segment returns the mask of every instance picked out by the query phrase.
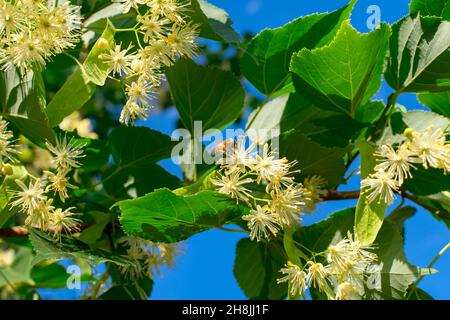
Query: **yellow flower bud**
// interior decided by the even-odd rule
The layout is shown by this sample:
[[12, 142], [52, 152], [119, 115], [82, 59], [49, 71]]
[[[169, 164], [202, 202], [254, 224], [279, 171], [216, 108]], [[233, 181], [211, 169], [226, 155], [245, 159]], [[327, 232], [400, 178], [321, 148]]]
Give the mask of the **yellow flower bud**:
[[33, 151], [30, 149], [26, 148], [21, 151], [18, 156], [19, 160], [22, 162], [28, 163], [28, 162], [32, 161], [33, 157]]
[[105, 50], [109, 48], [109, 44], [108, 40], [104, 38], [100, 38], [98, 41], [98, 46], [100, 50]]
[[413, 134], [414, 130], [412, 128], [408, 128], [406, 129], [405, 129], [403, 134], [410, 140], [412, 141], [413, 139]]
[[8, 164], [7, 164], [2, 167], [2, 171], [4, 175], [13, 175], [14, 171], [12, 166]]

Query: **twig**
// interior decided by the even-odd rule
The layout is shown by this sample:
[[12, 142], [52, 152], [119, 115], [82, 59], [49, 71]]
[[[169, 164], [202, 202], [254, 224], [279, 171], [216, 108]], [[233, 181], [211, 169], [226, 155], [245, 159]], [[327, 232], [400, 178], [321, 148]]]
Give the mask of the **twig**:
[[359, 198], [360, 192], [359, 190], [350, 191], [346, 191], [340, 192], [336, 190], [329, 190], [327, 194], [321, 197], [324, 201], [337, 200], [344, 200], [355, 199]]
[[[440, 250], [427, 267], [427, 269], [431, 269], [433, 266], [437, 261], [446, 251], [446, 250], [450, 248], [450, 242], [448, 242], [444, 247], [444, 248]], [[425, 276], [425, 274], [422, 274], [416, 281], [412, 286], [407, 298], [409, 299], [412, 294], [418, 286], [421, 281]]]

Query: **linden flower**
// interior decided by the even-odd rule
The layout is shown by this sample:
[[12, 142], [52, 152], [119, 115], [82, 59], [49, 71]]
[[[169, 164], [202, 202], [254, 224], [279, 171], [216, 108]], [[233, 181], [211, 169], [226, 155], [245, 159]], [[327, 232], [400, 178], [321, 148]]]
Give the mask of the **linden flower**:
[[262, 207], [257, 204], [256, 210], [251, 210], [249, 214], [242, 216], [242, 220], [248, 221], [247, 225], [250, 230], [250, 236], [251, 240], [255, 239], [259, 242], [263, 238], [269, 238], [271, 234], [275, 237], [278, 231], [278, 221], [277, 216], [270, 213], [267, 206]]
[[23, 20], [21, 17], [19, 12], [12, 3], [3, 1], [0, 5], [0, 36], [8, 38], [12, 35], [11, 34], [17, 30], [21, 30], [23, 26]]
[[274, 214], [278, 215], [279, 221], [283, 226], [290, 226], [298, 221], [301, 208], [305, 203], [302, 201], [303, 197], [302, 198], [303, 190], [301, 186], [292, 185], [283, 190], [279, 191], [272, 190], [271, 195], [271, 199], [268, 205], [270, 209]]
[[357, 261], [363, 263], [370, 264], [377, 260], [377, 255], [371, 252], [367, 251], [372, 249], [374, 248], [370, 245], [364, 245], [357, 239], [356, 235], [352, 235], [348, 230], [347, 237], [348, 241], [349, 249], [352, 250], [355, 256]]
[[110, 49], [108, 53], [101, 54], [101, 57], [104, 61], [109, 67], [107, 72], [120, 75], [127, 74], [132, 72], [131, 65], [132, 62], [135, 57], [131, 54], [128, 54], [132, 47], [131, 43], [128, 48], [122, 50], [121, 45], [115, 45], [113, 49]]
[[5, 65], [5, 69], [9, 69], [14, 65], [20, 69], [23, 74], [31, 65], [41, 68], [45, 65], [45, 58], [50, 54], [41, 43], [38, 37], [28, 37], [27, 32], [32, 32], [24, 30], [23, 34], [14, 34], [10, 45], [5, 51], [5, 53], [0, 62]]
[[48, 51], [54, 51], [54, 53], [61, 53], [66, 49], [75, 47], [76, 43], [79, 41], [81, 28], [81, 22], [80, 7], [71, 5], [67, 1], [57, 6], [53, 5], [49, 6], [42, 4], [39, 6], [40, 14], [37, 18], [37, 26], [36, 31], [41, 42], [46, 46]]
[[252, 169], [258, 174], [257, 183], [261, 183], [263, 181], [268, 181], [269, 183], [266, 189], [274, 189], [278, 188], [282, 185], [288, 185], [293, 183], [293, 177], [287, 176], [290, 169], [296, 162], [289, 163], [286, 158], [278, 159], [276, 158], [276, 154], [272, 151], [269, 150], [269, 145], [265, 144], [263, 147], [262, 154], [256, 154], [255, 163]]
[[70, 211], [76, 208], [72, 207], [64, 210], [63, 211], [60, 207], [53, 211], [50, 217], [50, 221], [49, 230], [54, 233], [55, 238], [60, 239], [63, 232], [68, 233], [72, 231], [80, 231], [79, 224], [82, 221], [74, 217], [79, 215]]
[[181, 247], [178, 243], [172, 244], [160, 243], [156, 245], [156, 246], [159, 252], [160, 257], [162, 262], [170, 268], [174, 267], [175, 263], [175, 260], [176, 256], [182, 253]]
[[153, 87], [152, 87], [150, 82], [145, 81], [145, 79], [141, 77], [136, 81], [135, 81], [128, 85], [126, 85], [126, 92], [130, 100], [143, 106], [149, 106], [148, 100], [151, 95]]
[[359, 273], [363, 270], [360, 268], [354, 269], [355, 266], [359, 264], [371, 264], [377, 259], [377, 255], [366, 250], [373, 248], [369, 245], [362, 245], [349, 231], [346, 237], [334, 245], [330, 245], [327, 250], [327, 260], [330, 264], [332, 270], [339, 274], [348, 274], [348, 271], [356, 271]]
[[[252, 143], [247, 149], [246, 145], [246, 141], [245, 137], [241, 136], [235, 141], [232, 139], [223, 142], [222, 145], [224, 149], [222, 153], [224, 156], [216, 161], [222, 168], [231, 172], [236, 171], [245, 172], [246, 168], [251, 169], [254, 164], [254, 159], [251, 154], [255, 148], [255, 144]], [[214, 153], [220, 153], [219, 146], [217, 146], [214, 151]]]
[[37, 208], [40, 202], [46, 200], [46, 196], [44, 195], [44, 191], [42, 187], [42, 182], [40, 178], [30, 181], [28, 187], [20, 180], [15, 180], [16, 184], [23, 190], [16, 192], [14, 197], [17, 199], [11, 203], [11, 207], [19, 207], [22, 212], [31, 212]]
[[58, 137], [56, 145], [52, 145], [48, 142], [45, 143], [48, 149], [54, 156], [53, 161], [54, 167], [62, 170], [67, 169], [71, 167], [76, 168], [80, 166], [80, 164], [77, 159], [84, 157], [82, 148], [84, 147], [84, 144], [73, 144], [72, 140], [68, 141], [66, 135], [61, 141]]
[[303, 210], [306, 213], [310, 213], [316, 209], [316, 203], [322, 200], [322, 196], [327, 193], [324, 189], [328, 181], [317, 175], [309, 177], [305, 178], [303, 182], [304, 189], [303, 196], [303, 200], [305, 203]]
[[184, 19], [182, 17], [181, 12], [185, 11], [185, 7], [189, 4], [188, 2], [181, 4], [176, 1], [178, 0], [152, 0], [147, 4], [150, 8], [151, 12], [157, 15], [164, 16], [168, 18], [174, 22], [182, 24], [184, 23]]
[[133, 126], [136, 119], [139, 118], [142, 120], [146, 120], [147, 117], [149, 113], [149, 108], [145, 106], [141, 106], [135, 102], [129, 99], [122, 109], [119, 121], [123, 124], [127, 125], [131, 124]]
[[131, 237], [127, 236], [120, 239], [119, 242], [128, 246], [126, 258], [134, 263], [134, 264], [121, 267], [121, 272], [130, 278], [135, 280], [141, 277], [144, 273], [151, 279], [153, 279], [154, 273], [160, 274], [160, 265], [166, 265], [170, 268], [173, 267], [176, 255], [180, 253], [179, 248], [179, 244], [170, 244], [156, 243], [136, 237]]
[[38, 203], [38, 204], [32, 211], [28, 212], [27, 218], [25, 220], [25, 225], [32, 227], [41, 229], [45, 231], [49, 229], [50, 223], [50, 217], [54, 208], [52, 205], [53, 199], [48, 199], [46, 198]]
[[284, 268], [280, 269], [281, 273], [285, 274], [285, 276], [276, 280], [278, 284], [286, 282], [288, 283], [289, 287], [290, 294], [293, 296], [297, 296], [301, 295], [306, 291], [307, 285], [307, 274], [298, 266], [289, 262]]
[[118, 1], [122, 4], [123, 9], [123, 13], [127, 13], [133, 8], [137, 10], [139, 6], [144, 4], [148, 1], [144, 0], [120, 0], [122, 1]]
[[314, 288], [318, 287], [320, 291], [322, 291], [327, 288], [329, 287], [329, 286], [328, 282], [326, 277], [330, 275], [330, 271], [328, 267], [323, 266], [323, 264], [319, 263], [315, 263], [311, 261], [308, 261], [309, 266], [307, 276], [307, 282], [309, 286]]
[[46, 192], [51, 191], [55, 192], [54, 193], [54, 194], [58, 193], [60, 198], [62, 202], [65, 202], [65, 199], [69, 197], [67, 188], [75, 189], [79, 188], [78, 187], [69, 183], [69, 177], [66, 177], [67, 172], [68, 170], [66, 169], [64, 170], [58, 170], [56, 174], [53, 173], [48, 171], [44, 171], [48, 176], [50, 183], [46, 188], [45, 190]]
[[15, 162], [14, 155], [18, 153], [17, 146], [13, 144], [12, 140], [13, 136], [12, 132], [7, 129], [8, 122], [4, 120], [0, 120], [0, 159], [5, 158], [12, 162]]
[[370, 203], [378, 199], [378, 202], [384, 201], [388, 205], [394, 201], [395, 197], [394, 192], [398, 192], [399, 188], [398, 182], [393, 178], [392, 174], [384, 171], [378, 170], [361, 181], [361, 189], [365, 189], [361, 192], [366, 194], [367, 199]]
[[404, 179], [411, 178], [410, 168], [413, 167], [412, 163], [417, 162], [417, 159], [413, 157], [407, 145], [402, 144], [396, 152], [391, 146], [387, 145], [382, 145], [380, 149], [376, 154], [383, 158], [382, 162], [375, 166], [375, 171], [384, 171], [391, 175], [392, 175], [393, 179], [397, 180], [400, 185], [403, 184]]
[[136, 20], [142, 24], [140, 28], [144, 33], [144, 42], [148, 42], [150, 38], [155, 37], [162, 37], [166, 29], [166, 25], [170, 23], [170, 20], [161, 17], [157, 15], [153, 14], [153, 15], [138, 16]]
[[230, 196], [238, 201], [242, 200], [247, 202], [250, 196], [249, 190], [243, 185], [253, 182], [252, 178], [242, 178], [241, 173], [237, 171], [227, 172], [223, 175], [219, 174], [219, 177], [211, 180], [211, 183], [217, 187], [218, 187], [218, 192], [229, 195]]
[[66, 49], [73, 48], [80, 39], [81, 31], [81, 22], [80, 7], [72, 5], [67, 1], [27, 1], [23, 0], [18, 2], [14, 0], [12, 3], [3, 1], [0, 4], [0, 34], [2, 37], [1, 41], [3, 45], [0, 55], [0, 63], [3, 64], [3, 68], [8, 69], [16, 66], [22, 74], [32, 68], [42, 68], [45, 64], [52, 56], [62, 52]]
[[13, 249], [9, 249], [9, 250], [0, 251], [0, 268], [7, 268], [11, 266], [13, 264], [14, 260], [15, 253]]
[[412, 141], [407, 144], [412, 153], [420, 158], [425, 169], [426, 168], [430, 167], [438, 168], [440, 163], [447, 160], [448, 150], [446, 146], [446, 138], [443, 130], [439, 128], [433, 130], [433, 126], [429, 126], [426, 130], [422, 132], [412, 131]]
[[139, 50], [139, 54], [145, 62], [146, 61], [153, 68], [159, 68], [165, 66], [169, 66], [173, 65], [175, 57], [171, 47], [167, 44], [165, 40], [161, 39], [150, 39], [147, 46], [143, 49]]
[[336, 300], [357, 300], [361, 298], [361, 297], [357, 288], [350, 283], [349, 282], [345, 282], [340, 284], [337, 288], [336, 295]]
[[195, 40], [198, 34], [198, 29], [196, 25], [186, 25], [181, 27], [176, 25], [174, 25], [170, 34], [166, 37], [165, 41], [170, 48], [173, 54], [191, 58], [195, 57], [197, 53], [197, 46]]

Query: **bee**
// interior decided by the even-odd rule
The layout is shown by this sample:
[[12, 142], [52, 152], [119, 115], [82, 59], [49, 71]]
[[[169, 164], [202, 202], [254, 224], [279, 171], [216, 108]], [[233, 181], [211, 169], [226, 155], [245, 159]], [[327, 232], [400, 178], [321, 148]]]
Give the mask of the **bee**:
[[233, 139], [231, 138], [217, 144], [212, 151], [212, 155], [215, 157], [217, 156], [221, 156], [230, 152], [233, 152], [237, 147], [237, 142]]

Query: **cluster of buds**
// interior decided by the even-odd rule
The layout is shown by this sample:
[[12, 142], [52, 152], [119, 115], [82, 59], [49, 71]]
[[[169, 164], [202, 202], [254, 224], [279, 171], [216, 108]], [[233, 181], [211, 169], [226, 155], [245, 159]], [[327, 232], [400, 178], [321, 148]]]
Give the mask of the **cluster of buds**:
[[129, 31], [135, 33], [137, 46], [130, 45], [126, 48], [122, 48], [121, 44], [116, 44], [107, 52], [101, 55], [103, 61], [109, 65], [109, 72], [124, 79], [127, 101], [122, 110], [120, 118], [120, 122], [127, 125], [133, 125], [137, 118], [145, 120], [149, 113], [152, 97], [160, 85], [163, 67], [170, 66], [181, 56], [191, 58], [196, 55], [197, 46], [195, 42], [198, 33], [196, 25], [189, 24], [184, 20], [183, 15], [187, 5], [175, 0], [127, 0], [121, 1], [125, 13], [131, 10], [135, 11], [137, 16], [137, 24]]
[[53, 233], [55, 238], [59, 239], [62, 233], [79, 230], [79, 219], [75, 218], [78, 214], [72, 212], [73, 207], [65, 209], [57, 208], [53, 205], [53, 198], [49, 198], [46, 193], [50, 192], [54, 195], [58, 194], [62, 202], [68, 198], [68, 188], [77, 188], [70, 183], [68, 174], [72, 169], [80, 166], [78, 159], [83, 157], [82, 144], [75, 145], [65, 137], [62, 139], [58, 139], [55, 145], [46, 142], [47, 147], [52, 154], [52, 165], [56, 172], [44, 171], [44, 176], [36, 178], [31, 176], [28, 186], [22, 181], [17, 179], [16, 182], [21, 189], [14, 194], [15, 200], [11, 202], [11, 207], [17, 207], [21, 213], [26, 214], [25, 225]]
[[323, 180], [317, 177], [308, 180], [309, 188], [307, 189], [300, 183], [294, 182], [294, 175], [297, 171], [292, 169], [296, 162], [289, 162], [285, 157], [279, 159], [277, 153], [270, 149], [268, 143], [259, 148], [253, 143], [246, 147], [246, 136], [241, 136], [235, 141], [226, 141], [220, 158], [216, 162], [221, 168], [211, 182], [216, 188], [218, 192], [226, 194], [238, 201], [246, 203], [251, 209], [250, 213], [241, 217], [247, 222], [251, 239], [259, 241], [263, 238], [269, 238], [276, 235], [279, 230], [289, 227], [298, 222], [300, 218], [300, 214], [311, 208], [313, 199], [319, 199], [321, 192], [320, 188], [323, 184]]
[[13, 67], [18, 68], [23, 74], [34, 67], [42, 68], [51, 57], [75, 46], [80, 38], [81, 24], [80, 7], [71, 5], [69, 1], [61, 3], [57, 1], [33, 0], [0, 0], [0, 64], [6, 69]]
[[[287, 282], [289, 287], [289, 293], [293, 296], [302, 296], [308, 287], [318, 288], [317, 289], [326, 293], [329, 298], [333, 298], [339, 300], [351, 300], [360, 299], [364, 292], [363, 279], [364, 281], [364, 270], [377, 260], [377, 255], [369, 251], [372, 247], [368, 245], [362, 245], [349, 231], [347, 237], [335, 244], [329, 246], [327, 250], [323, 253], [315, 255], [314, 260], [318, 256], [323, 255], [327, 262], [326, 265], [313, 261], [309, 261], [302, 267], [290, 262], [283, 268], [279, 271], [285, 275], [276, 281], [279, 283]], [[331, 283], [337, 283], [335, 293], [331, 287]]]
[[412, 178], [411, 168], [415, 168], [415, 164], [421, 164], [426, 170], [430, 167], [434, 168], [441, 169], [446, 173], [450, 171], [450, 145], [446, 140], [445, 132], [440, 128], [429, 127], [421, 132], [409, 128], [405, 130], [404, 134], [407, 140], [395, 147], [388, 145], [381, 145], [379, 149], [376, 153], [379, 162], [375, 167], [375, 172], [371, 174], [360, 182], [362, 191], [366, 196], [369, 202], [377, 201], [391, 204], [395, 199], [395, 195], [400, 189], [405, 179]]
[[126, 258], [134, 262], [134, 264], [125, 266], [121, 269], [122, 273], [132, 280], [136, 280], [145, 276], [153, 280], [155, 273], [159, 276], [161, 276], [160, 267], [164, 265], [170, 268], [175, 267], [175, 257], [181, 253], [179, 244], [174, 244], [156, 243], [138, 237], [130, 236], [125, 236], [120, 241], [126, 248], [127, 253]]

